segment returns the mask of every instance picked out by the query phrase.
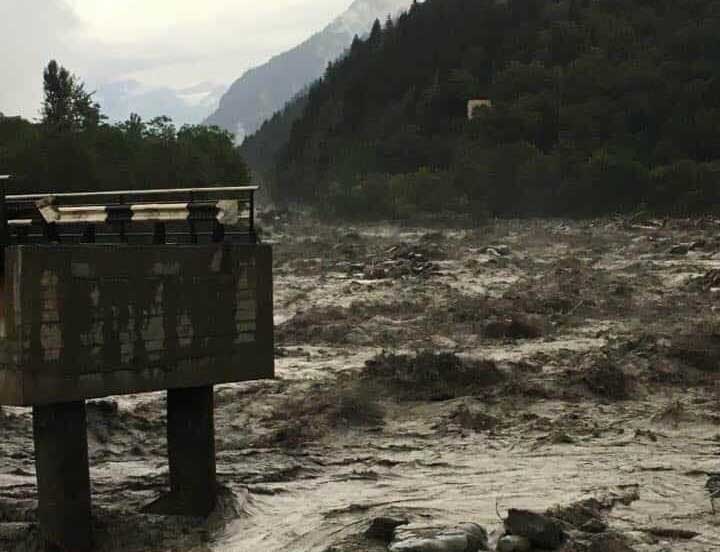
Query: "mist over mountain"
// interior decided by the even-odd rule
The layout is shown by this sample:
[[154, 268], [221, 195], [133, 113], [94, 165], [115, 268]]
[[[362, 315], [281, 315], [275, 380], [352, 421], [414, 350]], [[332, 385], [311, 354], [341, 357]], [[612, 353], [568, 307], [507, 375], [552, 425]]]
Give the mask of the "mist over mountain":
[[131, 113], [136, 113], [146, 120], [159, 115], [165, 115], [171, 118], [177, 126], [200, 123], [217, 104], [225, 89], [222, 85], [204, 82], [187, 88], [155, 87], [144, 85], [135, 80], [120, 80], [99, 87], [94, 96], [95, 100], [99, 102], [110, 121], [126, 121]]
[[345, 12], [320, 31], [298, 46], [274, 57], [264, 64], [246, 71], [229, 89], [220, 100], [218, 109], [205, 120], [207, 124], [216, 125], [235, 133], [239, 139], [256, 131], [265, 120], [269, 118], [311, 82], [322, 76], [329, 62], [338, 58], [349, 46], [354, 36], [367, 34], [375, 18], [385, 19], [387, 15], [394, 15], [411, 4], [409, 0], [356, 0]]

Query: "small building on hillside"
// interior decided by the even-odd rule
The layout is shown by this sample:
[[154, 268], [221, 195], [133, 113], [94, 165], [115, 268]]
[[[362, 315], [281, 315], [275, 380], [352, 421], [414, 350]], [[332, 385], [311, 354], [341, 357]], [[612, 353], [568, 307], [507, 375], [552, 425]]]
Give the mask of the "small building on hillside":
[[467, 107], [467, 116], [468, 120], [472, 120], [477, 109], [484, 108], [491, 108], [492, 104], [491, 100], [486, 98], [479, 98], [477, 99], [472, 99], [468, 100]]

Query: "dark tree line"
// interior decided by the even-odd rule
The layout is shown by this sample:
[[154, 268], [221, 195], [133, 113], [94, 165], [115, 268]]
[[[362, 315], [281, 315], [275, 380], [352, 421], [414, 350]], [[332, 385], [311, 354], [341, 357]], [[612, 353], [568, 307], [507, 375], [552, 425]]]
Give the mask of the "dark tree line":
[[[643, 208], [664, 212], [693, 213], [716, 210], [720, 199], [720, 0], [428, 0], [382, 26], [378, 21], [366, 41], [356, 39], [346, 56], [329, 67], [323, 79], [312, 86], [302, 104], [290, 107], [248, 141], [248, 146], [264, 144], [252, 163], [276, 181], [276, 197], [313, 203], [338, 214], [391, 217], [443, 210], [467, 213], [507, 215], [592, 215]], [[467, 121], [466, 106], [469, 98], [490, 98], [493, 107], [479, 110], [472, 121]]]
[[177, 129], [169, 118], [161, 116], [145, 122], [136, 115], [121, 123], [109, 125], [91, 95], [75, 76], [52, 60], [44, 71], [44, 98], [41, 121], [32, 122], [16, 117], [0, 117], [0, 174], [14, 174], [17, 178], [14, 184], [15, 189], [59, 192], [110, 189], [133, 189], [213, 185], [242, 185], [249, 182], [249, 174], [230, 133], [215, 127], [187, 126]]

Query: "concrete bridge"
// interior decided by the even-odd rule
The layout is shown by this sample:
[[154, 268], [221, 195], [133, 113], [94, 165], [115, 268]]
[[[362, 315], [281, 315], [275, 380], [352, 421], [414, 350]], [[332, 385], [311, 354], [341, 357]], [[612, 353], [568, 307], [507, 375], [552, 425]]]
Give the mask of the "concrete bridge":
[[0, 404], [32, 407], [41, 530], [49, 550], [92, 551], [91, 506], [85, 400], [105, 396], [167, 390], [167, 432], [171, 491], [149, 507], [157, 513], [206, 516], [213, 510], [216, 498], [213, 385], [273, 377], [272, 264], [270, 247], [257, 242], [254, 221], [254, 187], [218, 187], [212, 188], [77, 193], [6, 195], [0, 192]]

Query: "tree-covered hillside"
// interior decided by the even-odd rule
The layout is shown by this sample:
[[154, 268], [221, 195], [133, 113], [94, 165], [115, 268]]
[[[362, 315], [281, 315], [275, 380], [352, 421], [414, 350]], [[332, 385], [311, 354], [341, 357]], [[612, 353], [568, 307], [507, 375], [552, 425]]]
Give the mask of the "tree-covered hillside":
[[[292, 199], [315, 203], [341, 214], [400, 216], [443, 210], [504, 215], [597, 214], [645, 207], [660, 211], [695, 212], [715, 209], [720, 199], [720, 0], [428, 0], [414, 5], [395, 22], [377, 23], [367, 41], [356, 40], [347, 56], [329, 67], [324, 78], [313, 86], [285, 144], [262, 134], [284, 126], [278, 119], [253, 138], [269, 153], [256, 166], [270, 166], [268, 155], [280, 150], [272, 160], [278, 200]], [[467, 121], [467, 99], [489, 98], [493, 107], [479, 109], [473, 121]]]
[[297, 119], [301, 117], [307, 102], [307, 90], [303, 92], [286, 104], [284, 108], [276, 113], [269, 119], [264, 122], [258, 132], [246, 138], [241, 147], [243, 158], [255, 171], [259, 175], [265, 175], [272, 174], [276, 157], [280, 149], [287, 143], [292, 126]]

